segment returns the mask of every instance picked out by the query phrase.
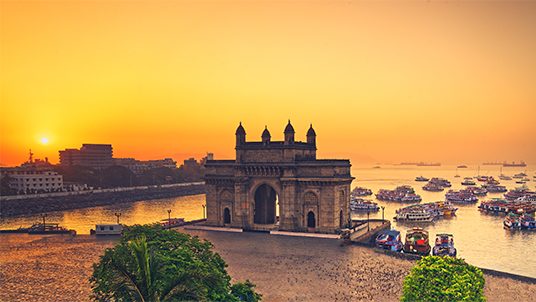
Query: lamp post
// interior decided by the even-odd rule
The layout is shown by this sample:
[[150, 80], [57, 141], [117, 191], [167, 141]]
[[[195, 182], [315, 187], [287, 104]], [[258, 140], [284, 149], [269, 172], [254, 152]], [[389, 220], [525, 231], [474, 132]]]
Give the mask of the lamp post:
[[382, 224], [384, 224], [384, 212], [385, 206], [381, 206], [382, 212]]
[[46, 220], [47, 214], [42, 214], [41, 216], [43, 220], [43, 232], [45, 231], [46, 227]]
[[170, 214], [172, 210], [170, 209], [167, 210], [168, 214], [168, 226], [172, 225], [171, 224], [171, 218]]
[[121, 213], [117, 213], [113, 214], [117, 217], [117, 224], [119, 224], [120, 220]]
[[370, 222], [369, 224], [370, 219], [369, 221], [370, 210], [367, 210], [367, 228], [369, 232], [370, 230]]
[[206, 216], [205, 211], [206, 205], [202, 205], [203, 209], [203, 219], [206, 219]]

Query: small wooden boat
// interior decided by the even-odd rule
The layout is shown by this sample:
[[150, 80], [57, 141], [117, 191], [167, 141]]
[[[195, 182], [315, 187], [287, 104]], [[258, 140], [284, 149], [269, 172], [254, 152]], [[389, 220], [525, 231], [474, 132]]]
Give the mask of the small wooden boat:
[[456, 257], [457, 251], [455, 247], [454, 248], [453, 235], [451, 234], [436, 234], [435, 245], [431, 253], [435, 256], [447, 256]]
[[429, 237], [428, 232], [421, 228], [413, 228], [408, 230], [406, 234], [406, 238], [405, 243], [403, 249], [404, 253], [408, 253], [422, 255], [430, 255], [431, 247], [429, 243]]

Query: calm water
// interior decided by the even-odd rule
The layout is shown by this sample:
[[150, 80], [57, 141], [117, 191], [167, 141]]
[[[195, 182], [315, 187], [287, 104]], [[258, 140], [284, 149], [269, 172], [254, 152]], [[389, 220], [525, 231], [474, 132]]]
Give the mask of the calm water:
[[[454, 234], [458, 255], [472, 264], [483, 267], [536, 277], [536, 233], [512, 232], [502, 229], [503, 216], [495, 216], [482, 214], [475, 205], [458, 205], [457, 217], [440, 220], [432, 224], [419, 224], [428, 230], [431, 236], [445, 232]], [[113, 223], [117, 220], [113, 213], [121, 212], [121, 224], [142, 224], [155, 222], [167, 218], [169, 208], [173, 217], [183, 217], [189, 220], [203, 218], [204, 194], [174, 198], [142, 201], [133, 203], [49, 213], [46, 221], [61, 223], [65, 227], [75, 229], [80, 234], [86, 234], [98, 223]], [[477, 175], [477, 166], [471, 166], [467, 169], [458, 169], [459, 178], [454, 178], [456, 171], [455, 166], [427, 167], [399, 166], [382, 166], [379, 170], [369, 167], [354, 167], [352, 173], [356, 179], [351, 186], [363, 186], [371, 189], [375, 192], [381, 188], [392, 189], [397, 186], [405, 184], [413, 186], [424, 202], [444, 200], [444, 192], [428, 192], [421, 189], [425, 183], [413, 181], [415, 177], [421, 175], [428, 177], [443, 177], [449, 179], [453, 185], [452, 189], [461, 189], [463, 177]], [[41, 220], [39, 215], [25, 217], [0, 220], [0, 228], [15, 228], [31, 224]], [[536, 182], [533, 177], [536, 171], [530, 168], [503, 168], [503, 173], [509, 175], [525, 171], [531, 180], [527, 184], [531, 189], [535, 189]], [[396, 209], [408, 205], [400, 203], [375, 201], [385, 206], [385, 217], [392, 220]], [[497, 177], [500, 173], [500, 166], [481, 166], [480, 175], [491, 175]], [[403, 236], [411, 224], [394, 222], [393, 227], [401, 231]], [[513, 181], [501, 181], [508, 189], [520, 186]], [[488, 194], [484, 199], [503, 196], [501, 194]], [[381, 218], [381, 212], [371, 214], [371, 218]], [[353, 216], [357, 218], [367, 218], [365, 214]]]

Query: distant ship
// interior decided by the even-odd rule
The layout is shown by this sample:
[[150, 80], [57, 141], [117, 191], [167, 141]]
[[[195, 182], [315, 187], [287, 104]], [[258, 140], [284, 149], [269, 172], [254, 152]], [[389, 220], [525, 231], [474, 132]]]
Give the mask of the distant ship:
[[507, 167], [525, 167], [527, 166], [525, 162], [523, 161], [518, 162], [520, 163], [513, 162], [509, 163], [505, 162], [502, 164], [502, 166]]
[[421, 162], [416, 164], [418, 166], [441, 166], [441, 163], [427, 163]]
[[457, 166], [457, 168], [468, 168], [468, 166], [466, 165], [461, 165]]
[[486, 162], [481, 165], [503, 165], [503, 163], [497, 162]]

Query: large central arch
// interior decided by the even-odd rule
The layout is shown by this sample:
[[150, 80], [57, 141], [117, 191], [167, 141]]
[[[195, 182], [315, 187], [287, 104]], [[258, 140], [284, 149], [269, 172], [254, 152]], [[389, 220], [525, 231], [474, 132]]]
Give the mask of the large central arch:
[[254, 196], [254, 224], [274, 224], [276, 221], [276, 210], [277, 194], [275, 190], [270, 186], [266, 184], [261, 184], [256, 190]]

